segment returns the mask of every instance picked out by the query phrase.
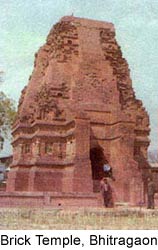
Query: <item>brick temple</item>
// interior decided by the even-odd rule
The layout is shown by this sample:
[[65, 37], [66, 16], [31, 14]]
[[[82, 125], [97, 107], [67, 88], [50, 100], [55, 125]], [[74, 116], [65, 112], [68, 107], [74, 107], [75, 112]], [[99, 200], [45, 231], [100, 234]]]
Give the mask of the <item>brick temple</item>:
[[13, 161], [7, 183], [7, 194], [11, 193], [18, 202], [27, 200], [28, 204], [38, 203], [43, 204], [42, 198], [46, 204], [59, 205], [98, 206], [99, 182], [104, 175], [103, 164], [108, 163], [112, 168], [115, 179], [112, 183], [115, 203], [124, 202], [135, 205], [145, 201], [145, 182], [150, 169], [147, 160], [147, 149], [149, 145], [149, 118], [141, 101], [136, 99], [131, 80], [129, 67], [122, 55], [121, 49], [116, 40], [114, 25], [111, 23], [67, 16], [61, 19], [51, 30], [44, 45], [39, 50], [35, 56], [34, 69], [28, 84], [22, 92], [19, 102], [17, 118], [13, 128]]

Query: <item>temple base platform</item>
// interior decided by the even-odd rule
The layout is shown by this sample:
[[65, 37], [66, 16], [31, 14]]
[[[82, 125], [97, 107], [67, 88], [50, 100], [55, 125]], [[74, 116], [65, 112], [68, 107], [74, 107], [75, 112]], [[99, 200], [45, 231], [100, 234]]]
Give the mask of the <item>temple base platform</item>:
[[78, 207], [101, 207], [102, 205], [102, 200], [100, 194], [96, 194], [70, 193], [46, 192], [17, 192], [13, 191], [15, 192], [0, 192], [0, 206], [3, 207], [48, 207], [57, 208]]

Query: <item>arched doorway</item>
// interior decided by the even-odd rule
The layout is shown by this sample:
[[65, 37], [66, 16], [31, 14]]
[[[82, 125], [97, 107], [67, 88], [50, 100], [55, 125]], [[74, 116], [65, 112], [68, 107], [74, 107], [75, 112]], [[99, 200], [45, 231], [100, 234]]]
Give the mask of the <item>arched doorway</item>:
[[109, 163], [108, 162], [104, 154], [103, 148], [99, 146], [96, 146], [90, 149], [90, 157], [92, 169], [93, 186], [93, 191], [95, 192], [99, 192], [99, 184], [102, 177], [105, 176], [103, 169], [103, 165], [107, 163]]

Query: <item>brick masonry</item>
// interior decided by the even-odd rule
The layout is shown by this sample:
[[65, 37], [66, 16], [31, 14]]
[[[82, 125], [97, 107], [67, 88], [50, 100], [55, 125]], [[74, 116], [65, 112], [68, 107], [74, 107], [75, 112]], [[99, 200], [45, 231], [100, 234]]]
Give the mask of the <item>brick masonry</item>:
[[[147, 149], [149, 145], [149, 117], [141, 101], [136, 99], [127, 62], [122, 55], [121, 49], [116, 40], [114, 26], [110, 23], [78, 18], [72, 16], [62, 18], [51, 30], [44, 45], [39, 50], [35, 57], [34, 69], [28, 84], [23, 90], [19, 103], [17, 118], [13, 128], [13, 161], [7, 183], [7, 193], [30, 192], [34, 194], [41, 192], [61, 193], [60, 199], [56, 197], [57, 204], [62, 200], [70, 205], [77, 204], [98, 206], [98, 198], [92, 199], [93, 194], [97, 198], [100, 181], [103, 176], [102, 164], [108, 162], [112, 167], [116, 181], [112, 183], [115, 202], [127, 202], [132, 205], [136, 205], [144, 201], [145, 193], [144, 184], [148, 175], [149, 169], [147, 165]], [[73, 193], [71, 199], [63, 195], [65, 193]], [[78, 194], [87, 195], [81, 202]]]

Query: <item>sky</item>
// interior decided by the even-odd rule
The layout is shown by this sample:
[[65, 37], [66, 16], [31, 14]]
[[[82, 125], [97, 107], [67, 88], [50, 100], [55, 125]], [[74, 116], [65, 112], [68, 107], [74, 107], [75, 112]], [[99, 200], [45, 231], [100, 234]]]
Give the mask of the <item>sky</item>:
[[[28, 83], [28, 79], [31, 74], [33, 69], [34, 55], [45, 42], [46, 37], [54, 24], [63, 16], [73, 14], [75, 16], [111, 22], [115, 25], [116, 33], [116, 38], [129, 65], [134, 89], [136, 93], [136, 97], [142, 100], [146, 109], [149, 113], [151, 126], [151, 133], [150, 137], [151, 141], [150, 149], [157, 149], [158, 141], [158, 51], [158, 0], [0, 0], [0, 26], [1, 30], [0, 34], [0, 71], [4, 70], [4, 82], [0, 87], [3, 91], [17, 103], [22, 89]], [[5, 146], [5, 153], [10, 151], [9, 142]]]

